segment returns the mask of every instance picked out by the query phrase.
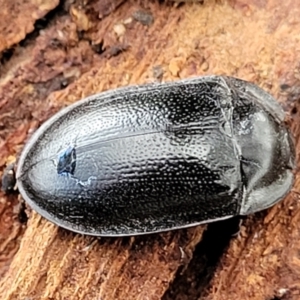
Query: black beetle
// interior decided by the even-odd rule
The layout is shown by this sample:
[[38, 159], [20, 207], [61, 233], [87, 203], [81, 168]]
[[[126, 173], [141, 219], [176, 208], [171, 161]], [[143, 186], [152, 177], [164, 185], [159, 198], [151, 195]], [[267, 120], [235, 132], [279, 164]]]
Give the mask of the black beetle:
[[103, 236], [116, 236], [135, 235], [188, 227], [240, 215], [245, 215], [270, 207], [287, 194], [294, 181], [293, 169], [295, 164], [294, 145], [290, 134], [284, 123], [284, 113], [278, 103], [267, 93], [253, 84], [235, 78], [219, 76], [206, 76], [176, 82], [127, 87], [109, 91], [86, 98], [60, 111], [39, 128], [26, 146], [19, 161], [17, 172], [17, 184], [20, 192], [29, 205], [44, 217], [60, 226], [79, 233]]

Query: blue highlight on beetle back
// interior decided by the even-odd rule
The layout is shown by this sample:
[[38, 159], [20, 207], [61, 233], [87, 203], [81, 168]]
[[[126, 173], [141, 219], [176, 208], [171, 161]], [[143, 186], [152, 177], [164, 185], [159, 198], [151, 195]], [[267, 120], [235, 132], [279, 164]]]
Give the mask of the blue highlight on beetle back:
[[75, 147], [71, 146], [69, 146], [69, 147], [60, 154], [59, 153], [57, 164], [57, 173], [60, 175], [64, 175], [68, 176], [70, 175], [74, 175], [75, 170], [76, 166], [76, 152]]

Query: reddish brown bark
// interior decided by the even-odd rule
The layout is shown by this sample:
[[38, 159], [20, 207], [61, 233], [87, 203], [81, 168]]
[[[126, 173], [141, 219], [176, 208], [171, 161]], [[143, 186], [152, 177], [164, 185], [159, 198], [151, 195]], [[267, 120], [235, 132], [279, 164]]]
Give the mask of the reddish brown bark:
[[[283, 105], [292, 118], [291, 124], [298, 149], [299, 125], [298, 103], [299, 99], [300, 24], [298, 3], [291, 0], [283, 2], [278, 0], [260, 1], [209, 1], [178, 4], [149, 1], [91, 1], [83, 6], [80, 0], [67, 2], [57, 8], [45, 23], [45, 28], [35, 30], [34, 34], [25, 36], [33, 30], [34, 22], [56, 6], [57, 2], [30, 5], [25, 1], [0, 12], [5, 16], [0, 18], [0, 49], [2, 56], [0, 71], [0, 163], [2, 170], [7, 162], [18, 157], [26, 140], [39, 124], [62, 107], [91, 94], [115, 87], [158, 80], [171, 80], [206, 74], [226, 74], [254, 82], [272, 93]], [[299, 299], [300, 288], [299, 237], [300, 210], [298, 202], [299, 180], [298, 176], [292, 193], [282, 202], [267, 211], [245, 219], [237, 236], [232, 237], [228, 248], [220, 249], [223, 254], [219, 262], [217, 251], [212, 260], [211, 253], [226, 243], [218, 243], [230, 222], [210, 226], [201, 241], [204, 226], [196, 228], [142, 237], [101, 239], [78, 235], [59, 228], [29, 210], [29, 222], [21, 225], [18, 218], [19, 197], [0, 195], [0, 299], [136, 299]], [[136, 17], [136, 13], [149, 14], [148, 23]]]

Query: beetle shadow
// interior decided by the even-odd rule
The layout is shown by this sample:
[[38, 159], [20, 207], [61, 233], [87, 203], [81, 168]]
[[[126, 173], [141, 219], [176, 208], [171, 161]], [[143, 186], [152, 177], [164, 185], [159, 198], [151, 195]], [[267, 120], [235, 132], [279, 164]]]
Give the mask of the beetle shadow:
[[187, 299], [199, 299], [199, 298], [207, 288], [218, 266], [219, 261], [227, 248], [233, 236], [239, 232], [241, 220], [245, 217], [238, 216], [232, 218], [208, 224], [207, 228], [203, 235], [201, 242], [197, 245], [193, 254], [193, 257], [186, 269], [179, 269], [174, 280], [162, 298], [163, 300], [176, 299], [176, 296], [183, 293], [187, 296]]

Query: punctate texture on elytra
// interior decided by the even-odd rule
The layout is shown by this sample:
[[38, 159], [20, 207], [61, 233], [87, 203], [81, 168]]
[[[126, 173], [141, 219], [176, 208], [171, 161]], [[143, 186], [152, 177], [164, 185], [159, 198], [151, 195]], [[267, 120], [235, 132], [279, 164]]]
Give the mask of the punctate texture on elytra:
[[278, 103], [267, 93], [253, 84], [233, 78], [220, 76], [206, 76], [197, 78], [168, 83], [134, 86], [113, 90], [86, 98], [60, 111], [41, 126], [33, 136], [23, 151], [18, 165], [17, 180], [19, 191], [32, 208], [51, 221], [70, 230], [90, 235], [111, 236], [136, 235], [194, 226], [199, 224], [255, 212], [271, 206], [287, 194], [293, 184], [294, 148], [291, 136], [284, 122], [284, 114]]

